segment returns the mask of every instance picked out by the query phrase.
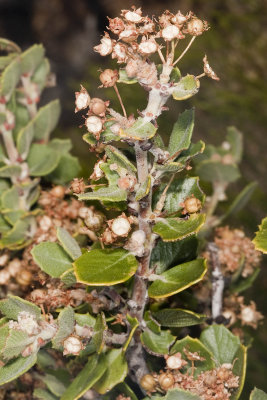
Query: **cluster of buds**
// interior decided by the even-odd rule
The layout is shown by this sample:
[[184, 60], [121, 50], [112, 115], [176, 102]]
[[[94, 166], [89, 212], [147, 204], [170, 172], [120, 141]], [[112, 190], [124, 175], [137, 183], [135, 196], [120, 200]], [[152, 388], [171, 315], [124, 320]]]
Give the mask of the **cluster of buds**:
[[184, 208], [183, 209], [182, 214], [192, 214], [197, 212], [201, 209], [202, 205], [200, 200], [198, 199], [192, 194], [192, 196], [185, 199], [184, 202], [180, 203], [180, 206]]
[[121, 215], [115, 218], [108, 221], [107, 222], [108, 226], [101, 236], [101, 239], [104, 244], [111, 244], [115, 242], [118, 238], [126, 238], [128, 235], [131, 229], [131, 224], [135, 224], [137, 223], [137, 219], [135, 217], [131, 216], [127, 217], [124, 212]]
[[253, 244], [249, 238], [245, 236], [245, 233], [241, 230], [238, 229], [230, 230], [228, 226], [225, 227], [217, 228], [216, 233], [214, 240], [219, 249], [219, 259], [222, 266], [225, 272], [233, 274], [241, 267], [241, 260], [244, 264], [241, 274], [243, 278], [247, 277], [251, 275], [255, 269], [259, 264], [261, 260], [261, 256], [260, 252], [256, 250]]
[[105, 32], [100, 44], [93, 49], [104, 57], [111, 54], [113, 58], [117, 59], [118, 63], [127, 63], [137, 53], [146, 57], [157, 52], [161, 45], [155, 40], [162, 39], [166, 42], [185, 38], [186, 34], [193, 36], [198, 36], [208, 29], [207, 23], [198, 18], [191, 13], [184, 15], [179, 11], [176, 15], [166, 10], [157, 20], [142, 15], [141, 8], [136, 9], [133, 5], [132, 10], [122, 10], [121, 17], [117, 17], [109, 20], [108, 30], [117, 36], [117, 40], [111, 38], [109, 33]]
[[[75, 93], [76, 98], [75, 103], [76, 106], [75, 111], [76, 112], [83, 110], [88, 109], [87, 116], [85, 119], [85, 125], [89, 133], [93, 134], [98, 141], [103, 128], [104, 124], [106, 120], [106, 116], [105, 118], [107, 107], [109, 106], [109, 102], [107, 100], [106, 102], [99, 98], [91, 98], [89, 94], [85, 88], [81, 85], [80, 91]], [[106, 82], [104, 85], [108, 83], [110, 84], [110, 79], [108, 82], [108, 77], [114, 81], [114, 74], [113, 75], [107, 72], [112, 70], [105, 70], [102, 74], [102, 80]]]
[[95, 210], [94, 206], [89, 206], [91, 207], [81, 207], [79, 211], [79, 215], [83, 220], [88, 229], [93, 231], [96, 232], [100, 230], [103, 226], [105, 221], [105, 218], [104, 214], [99, 211]]
[[[181, 372], [183, 366], [187, 365], [187, 361], [183, 360], [180, 353], [176, 353], [175, 355], [165, 357], [166, 361], [166, 370], [158, 373], [154, 373], [144, 375], [140, 383], [144, 390], [150, 395], [154, 392], [162, 393], [175, 388], [186, 390], [190, 389], [190, 392], [196, 394], [204, 400], [211, 400], [215, 399], [222, 400], [229, 400], [234, 389], [238, 387], [239, 377], [234, 375], [232, 371], [234, 365], [230, 364], [224, 364], [209, 371], [201, 372], [196, 378], [192, 372]], [[196, 352], [191, 352], [185, 349], [185, 354], [187, 358], [192, 363], [192, 367], [194, 370], [194, 362], [205, 360]]]
[[256, 309], [256, 305], [254, 301], [251, 301], [249, 305], [244, 304], [244, 296], [232, 295], [224, 298], [224, 307], [223, 316], [228, 320], [228, 326], [234, 325], [237, 321], [241, 322], [241, 326], [249, 326], [257, 330], [258, 325], [264, 318], [262, 314]]
[[130, 238], [126, 244], [125, 244], [124, 248], [128, 250], [133, 254], [138, 257], [142, 257], [144, 255], [145, 251], [145, 246], [146, 236], [143, 230], [137, 230], [133, 232]]
[[[32, 280], [33, 277], [31, 272], [23, 268], [22, 261], [18, 258], [14, 258], [8, 263], [6, 267], [0, 270], [0, 284], [3, 285], [8, 285], [10, 281], [11, 278], [14, 278], [17, 283], [23, 287], [26, 287], [31, 284]], [[2, 256], [2, 260], [4, 260], [4, 258], [8, 257], [8, 255], [4, 254], [6, 255]], [[8, 260], [7, 258], [6, 263]]]
[[9, 320], [9, 329], [14, 330], [25, 332], [28, 336], [27, 346], [23, 350], [21, 354], [24, 357], [26, 357], [33, 353], [38, 351], [40, 347], [44, 346], [47, 343], [54, 337], [58, 329], [57, 324], [55, 324], [52, 317], [47, 321], [41, 319], [37, 321], [36, 316], [26, 311], [21, 311], [18, 315], [17, 321]]

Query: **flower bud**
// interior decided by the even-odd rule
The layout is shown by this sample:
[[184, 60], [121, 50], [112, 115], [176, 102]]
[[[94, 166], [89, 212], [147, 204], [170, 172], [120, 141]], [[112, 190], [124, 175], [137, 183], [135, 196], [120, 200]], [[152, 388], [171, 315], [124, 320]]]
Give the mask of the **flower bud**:
[[130, 43], [134, 41], [138, 38], [138, 34], [137, 29], [129, 27], [131, 28], [126, 29], [120, 33], [119, 38], [121, 40], [122, 40], [127, 43]]
[[183, 367], [183, 366], [187, 364], [187, 362], [181, 358], [181, 353], [177, 353], [171, 356], [167, 356], [166, 363], [168, 368], [173, 369], [179, 369]]
[[119, 64], [120, 63], [125, 63], [128, 57], [127, 52], [127, 47], [126, 45], [119, 42], [117, 42], [113, 49], [112, 56], [113, 59], [116, 58]]
[[201, 201], [194, 196], [193, 196], [186, 199], [183, 204], [184, 205], [184, 209], [185, 213], [189, 213], [190, 214], [198, 212], [201, 208]]
[[114, 219], [111, 225], [111, 229], [114, 234], [118, 236], [127, 236], [131, 228], [131, 226], [127, 218], [128, 217], [126, 217], [121, 216]]
[[113, 49], [113, 41], [110, 37], [108, 33], [107, 34], [106, 32], [104, 37], [102, 37], [101, 42], [100, 44], [94, 47], [94, 50], [100, 54], [101, 56], [105, 56], [110, 55]]
[[88, 213], [84, 220], [84, 221], [86, 225], [90, 230], [97, 231], [102, 227], [104, 222], [105, 218], [103, 214], [97, 211], [94, 211], [94, 212], [90, 209], [88, 209]]
[[68, 354], [75, 355], [79, 355], [79, 354], [83, 348], [83, 347], [82, 343], [80, 339], [74, 336], [69, 336], [68, 338], [64, 340], [63, 345], [64, 350], [63, 351], [63, 355], [70, 355]]
[[127, 21], [128, 22], [134, 23], [138, 23], [142, 22], [143, 19], [142, 14], [141, 8], [140, 8], [136, 10], [134, 9], [133, 11], [127, 10], [122, 10], [122, 14], [121, 14]]
[[119, 78], [119, 75], [117, 70], [106, 69], [100, 74], [99, 78], [104, 87], [110, 87], [114, 86]]
[[139, 45], [139, 52], [143, 55], [149, 55], [155, 53], [157, 50], [158, 46], [156, 42], [157, 41], [150, 39], [152, 40], [143, 40]]
[[155, 389], [156, 383], [156, 382], [153, 376], [149, 374], [147, 374], [143, 376], [140, 382], [140, 384], [142, 387], [144, 389], [149, 392], [151, 392]]
[[102, 119], [96, 116], [90, 116], [85, 120], [85, 124], [86, 126], [88, 131], [94, 135], [98, 136], [101, 132], [103, 127]]
[[17, 259], [19, 258], [14, 258], [9, 262], [8, 267], [7, 266], [9, 272], [12, 277], [15, 277], [20, 270], [21, 268], [21, 260]]
[[86, 109], [89, 105], [90, 101], [90, 97], [86, 89], [81, 85], [81, 89], [80, 92], [75, 92], [76, 99], [75, 102], [76, 107], [75, 109], [75, 113], [83, 109]]
[[101, 99], [97, 98], [93, 98], [90, 103], [90, 109], [94, 114], [99, 115], [104, 115], [106, 110], [106, 106], [105, 102]]
[[114, 34], [118, 34], [125, 29], [125, 26], [123, 20], [120, 18], [117, 17], [113, 19], [109, 18], [108, 17], [109, 21], [109, 28]]
[[180, 31], [178, 27], [174, 25], [169, 25], [161, 31], [161, 35], [164, 40], [167, 41], [172, 41], [174, 39], [179, 37]]
[[63, 186], [59, 185], [56, 186], [50, 191], [51, 195], [55, 197], [60, 199], [64, 198], [65, 194], [65, 188]]
[[78, 194], [83, 193], [85, 189], [85, 185], [83, 179], [84, 178], [74, 178], [72, 182], [71, 181], [70, 189], [74, 192], [72, 193]]
[[133, 78], [137, 76], [138, 70], [138, 61], [134, 59], [130, 59], [127, 64], [125, 68], [126, 73], [129, 78]]
[[20, 272], [22, 273], [17, 274], [15, 280], [16, 278], [17, 283], [23, 286], [27, 286], [31, 284], [32, 280], [33, 277], [31, 272], [26, 270], [24, 270]]
[[197, 18], [193, 18], [188, 22], [187, 26], [187, 30], [189, 34], [193, 36], [198, 36], [200, 35], [204, 32], [205, 28], [204, 22]]
[[178, 12], [171, 20], [171, 22], [178, 25], [178, 26], [182, 26], [187, 20], [187, 17], [184, 15], [179, 11]]
[[168, 373], [163, 373], [159, 375], [158, 380], [159, 383], [162, 389], [166, 391], [173, 386], [174, 382], [174, 378], [172, 374]]

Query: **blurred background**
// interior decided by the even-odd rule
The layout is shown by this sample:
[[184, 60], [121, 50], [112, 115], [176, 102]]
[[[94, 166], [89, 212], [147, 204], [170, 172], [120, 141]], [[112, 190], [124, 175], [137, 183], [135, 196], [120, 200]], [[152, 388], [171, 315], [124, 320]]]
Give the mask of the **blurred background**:
[[[267, 115], [265, 111], [267, 104], [267, 66], [266, 62], [267, 44], [267, 0], [141, 0], [85, 0], [0, 0], [0, 36], [16, 41], [23, 50], [35, 43], [43, 43], [53, 71], [57, 77], [57, 87], [46, 91], [45, 101], [52, 97], [59, 97], [62, 105], [62, 113], [60, 123], [54, 136], [71, 137], [74, 145], [74, 152], [81, 160], [85, 177], [90, 176], [89, 168], [93, 162], [93, 157], [81, 137], [83, 132], [79, 127], [83, 121], [80, 115], [74, 114], [74, 94], [81, 82], [93, 96], [116, 100], [112, 91], [100, 89], [97, 93], [98, 82], [98, 69], [111, 65], [109, 57], [105, 59], [94, 53], [93, 46], [99, 43], [100, 35], [105, 29], [107, 22], [106, 15], [113, 17], [118, 16], [121, 9], [129, 8], [133, 4], [142, 7], [144, 14], [155, 15], [162, 13], [166, 8], [173, 12], [180, 10], [185, 13], [191, 10], [199, 17], [208, 21], [212, 28], [195, 41], [192, 49], [179, 65], [183, 74], [192, 73], [197, 75], [202, 72], [202, 55], [207, 54], [210, 64], [221, 79], [218, 83], [208, 79], [201, 80], [202, 89], [198, 95], [185, 102], [170, 105], [170, 114], [161, 116], [159, 122], [169, 133], [178, 113], [189, 107], [196, 106], [196, 117], [195, 140], [203, 139], [207, 143], [220, 144], [224, 139], [226, 127], [234, 124], [244, 135], [244, 158], [241, 167], [243, 177], [230, 189], [229, 201], [250, 181], [257, 181], [259, 185], [250, 202], [242, 212], [230, 221], [232, 226], [241, 226], [251, 238], [260, 221], [267, 213]], [[249, 351], [248, 376], [242, 399], [248, 399], [250, 390], [255, 386], [267, 391], [267, 382], [265, 375], [267, 364], [267, 338], [266, 333], [267, 323], [265, 322], [256, 333], [253, 346]], [[253, 288], [247, 292], [247, 297], [255, 299], [259, 309], [263, 314], [267, 315], [267, 271], [265, 258], [262, 271]], [[146, 101], [143, 91], [135, 86], [133, 92], [131, 87], [121, 87], [121, 94], [130, 113], [143, 107]]]

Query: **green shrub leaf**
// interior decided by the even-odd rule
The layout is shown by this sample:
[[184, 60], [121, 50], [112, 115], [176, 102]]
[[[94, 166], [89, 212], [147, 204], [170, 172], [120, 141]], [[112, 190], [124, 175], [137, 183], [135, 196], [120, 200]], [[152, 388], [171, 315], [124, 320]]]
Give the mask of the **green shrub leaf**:
[[167, 218], [158, 220], [153, 227], [153, 232], [157, 234], [161, 237], [163, 241], [174, 241], [183, 239], [193, 234], [197, 233], [205, 222], [205, 214], [192, 214], [189, 219], [177, 218]]
[[33, 120], [34, 122], [34, 136], [35, 140], [42, 140], [46, 142], [49, 140], [50, 133], [54, 130], [58, 122], [60, 114], [60, 105], [59, 100], [54, 100], [39, 109], [36, 115]]
[[77, 281], [89, 285], [101, 286], [105, 285], [108, 286], [120, 283], [127, 280], [136, 272], [138, 265], [136, 258], [127, 251], [123, 249], [112, 249], [104, 250], [96, 249], [85, 253], [74, 262], [74, 269]]
[[181, 79], [177, 84], [175, 87], [172, 95], [175, 100], [185, 100], [191, 97], [197, 93], [199, 89], [200, 85], [200, 81], [194, 76], [192, 75], [188, 75], [186, 76], [181, 78]]
[[152, 123], [147, 121], [140, 117], [139, 117], [130, 128], [125, 129], [125, 130], [121, 129], [120, 132], [120, 136], [124, 138], [132, 139], [137, 140], [146, 140], [152, 138], [156, 133], [157, 129]]
[[263, 219], [258, 231], [256, 234], [255, 239], [254, 237], [253, 242], [254, 244], [256, 249], [266, 254], [267, 252], [267, 217]]
[[50, 242], [44, 242], [39, 244], [32, 249], [31, 253], [35, 261], [43, 271], [53, 277], [58, 278], [66, 271], [72, 268], [72, 260], [60, 245], [56, 243]]
[[30, 170], [30, 175], [35, 176], [44, 176], [50, 173], [56, 168], [58, 164], [60, 159], [60, 155], [55, 151], [49, 148], [47, 145], [34, 143], [31, 147], [27, 158], [27, 162]]
[[57, 237], [61, 244], [64, 249], [73, 260], [74, 260], [81, 256], [82, 254], [81, 250], [77, 242], [70, 234], [67, 230], [61, 227], [57, 227]]
[[13, 320], [17, 320], [18, 314], [23, 311], [29, 312], [31, 314], [35, 315], [36, 318], [39, 319], [41, 315], [41, 311], [39, 307], [38, 307], [34, 304], [21, 298], [17, 296], [9, 295], [10, 296], [6, 299], [0, 301], [0, 312], [8, 318]]
[[58, 325], [58, 330], [52, 341], [55, 348], [59, 348], [62, 344], [63, 340], [65, 339], [70, 335], [71, 335], [74, 329], [75, 321], [74, 311], [73, 311], [72, 307], [68, 306], [63, 309], [59, 314], [57, 321]]
[[194, 126], [194, 109], [184, 111], [179, 117], [178, 121], [174, 124], [172, 132], [170, 137], [168, 149], [171, 157], [172, 158], [179, 154], [183, 150], [185, 150], [189, 148], [191, 141], [192, 134]]
[[157, 355], [168, 354], [169, 352], [170, 347], [174, 342], [176, 338], [175, 336], [171, 335], [170, 331], [166, 330], [163, 330], [158, 333], [156, 333], [149, 329], [145, 329], [145, 330], [141, 335], [141, 339], [142, 343], [145, 348], [150, 354]]
[[0, 368], [0, 386], [4, 384], [14, 380], [25, 373], [26, 372], [35, 364], [37, 360], [37, 356], [36, 353], [34, 353], [27, 357], [19, 357], [14, 360], [10, 360], [8, 363], [1, 367]]
[[255, 389], [251, 392], [250, 399], [251, 400], [267, 400], [267, 394], [261, 390], [256, 388], [253, 388]]
[[35, 44], [21, 54], [21, 70], [22, 74], [23, 74], [27, 73], [31, 75], [34, 72], [41, 62], [44, 56], [44, 49], [42, 45], [40, 44]]
[[181, 264], [168, 270], [160, 275], [160, 279], [154, 281], [148, 290], [149, 297], [155, 298], [159, 298], [168, 297], [182, 291], [196, 283], [200, 281], [203, 277], [207, 270], [206, 263], [204, 259], [196, 259], [196, 260]]
[[202, 314], [197, 314], [191, 311], [177, 308], [172, 309], [166, 308], [152, 313], [152, 315], [162, 326], [171, 327], [183, 327], [197, 325], [202, 323], [206, 321], [206, 316]]
[[120, 189], [116, 186], [110, 186], [108, 187], [99, 189], [92, 192], [88, 192], [80, 195], [78, 195], [78, 199], [81, 200], [96, 200], [114, 202], [119, 202], [126, 201], [127, 197], [127, 193], [126, 190]]

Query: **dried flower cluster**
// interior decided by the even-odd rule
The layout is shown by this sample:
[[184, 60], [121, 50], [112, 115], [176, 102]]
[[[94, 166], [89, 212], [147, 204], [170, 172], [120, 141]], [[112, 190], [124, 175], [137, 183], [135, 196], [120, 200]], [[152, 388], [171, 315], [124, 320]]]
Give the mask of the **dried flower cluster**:
[[[187, 390], [198, 395], [204, 400], [230, 400], [232, 393], [232, 391], [238, 387], [239, 377], [232, 373], [233, 365], [231, 364], [222, 364], [221, 366], [208, 371], [198, 372], [197, 376], [194, 376], [195, 366], [195, 362], [202, 361], [206, 360], [196, 352], [185, 351], [188, 361], [184, 360], [180, 353], [166, 357], [166, 366], [165, 371], [161, 371], [157, 373], [148, 374], [142, 377], [141, 383], [142, 387], [150, 394], [156, 392], [166, 392], [170, 389], [177, 388]], [[193, 365], [185, 372], [183, 368], [189, 362]]]
[[[254, 301], [250, 301], [249, 305], [244, 304], [244, 296], [232, 295], [224, 298], [224, 308], [223, 315], [228, 321], [229, 326], [234, 325], [237, 321], [241, 322], [241, 326], [249, 326], [255, 329], [258, 329], [258, 324], [264, 319], [263, 315], [256, 309], [256, 305]], [[241, 335], [242, 337], [242, 332]]]

